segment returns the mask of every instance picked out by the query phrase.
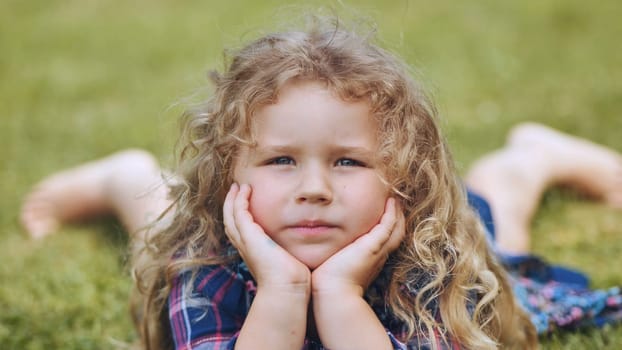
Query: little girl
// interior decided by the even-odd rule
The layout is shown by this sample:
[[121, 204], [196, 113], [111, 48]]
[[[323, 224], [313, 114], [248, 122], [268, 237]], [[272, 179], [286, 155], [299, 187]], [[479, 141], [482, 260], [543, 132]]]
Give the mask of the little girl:
[[[69, 200], [71, 193], [56, 193], [52, 190], [33, 192], [40, 198], [27, 200], [23, 220], [31, 234], [46, 233], [64, 221], [114, 209], [131, 232], [137, 232], [134, 249], [137, 284], [143, 302], [135, 316], [141, 325], [141, 337], [147, 349], [354, 349], [535, 348], [536, 332], [523, 310], [516, 305], [511, 286], [491, 250], [484, 229], [467, 202], [467, 196], [438, 127], [434, 107], [401, 62], [363, 37], [335, 25], [316, 23], [310, 29], [269, 35], [254, 41], [236, 53], [223, 74], [213, 74], [215, 93], [203, 106], [185, 115], [184, 143], [177, 172], [169, 181], [171, 202], [164, 197], [168, 189], [157, 186], [136, 199], [135, 190], [157, 182], [158, 167], [149, 156], [133, 150], [57, 175], [48, 182], [76, 180], [71, 187], [85, 189], [79, 202]], [[42, 216], [43, 196], [53, 197], [63, 214]], [[159, 222], [145, 229], [143, 224], [164, 210]], [[494, 160], [480, 167], [494, 166]]]
[[[319, 24], [311, 29], [264, 36], [237, 52], [223, 75], [214, 75], [215, 93], [202, 108], [188, 115], [185, 146], [178, 172], [181, 182], [170, 187], [176, 208], [171, 224], [146, 244], [153, 262], [140, 264], [138, 278], [146, 299], [143, 334], [148, 347], [161, 346], [169, 329], [177, 348], [296, 349], [300, 348], [369, 349], [444, 347], [488, 348], [508, 343], [523, 348], [534, 342], [532, 325], [516, 305], [499, 266], [491, 256], [482, 230], [465, 200], [465, 192], [454, 171], [452, 161], [435, 122], [435, 111], [402, 63], [361, 36], [335, 26], [323, 27]], [[169, 322], [159, 323], [166, 314]]]

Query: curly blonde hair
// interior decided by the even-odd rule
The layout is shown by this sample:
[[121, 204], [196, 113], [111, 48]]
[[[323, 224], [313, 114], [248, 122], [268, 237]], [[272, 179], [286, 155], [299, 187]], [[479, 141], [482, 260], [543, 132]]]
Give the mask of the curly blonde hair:
[[414, 80], [407, 66], [393, 55], [374, 44], [372, 33], [360, 35], [344, 27], [336, 20], [314, 20], [308, 29], [267, 35], [236, 51], [223, 74], [212, 73], [215, 91], [202, 106], [186, 113], [177, 174], [181, 180], [170, 187], [175, 204], [172, 224], [147, 240], [136, 272], [138, 289], [142, 295], [140, 310], [141, 337], [147, 349], [172, 348], [167, 310], [167, 298], [174, 279], [183, 271], [205, 265], [230, 263], [234, 258], [223, 228], [222, 207], [225, 195], [231, 183], [234, 160], [241, 145], [250, 141], [252, 117], [260, 107], [276, 102], [281, 87], [294, 80], [323, 82], [335, 95], [346, 101], [367, 101], [379, 125], [380, 155], [386, 167], [386, 179], [394, 195], [401, 198], [406, 220], [406, 235], [401, 245], [391, 256], [391, 271], [384, 300], [390, 310], [405, 326], [407, 336], [440, 334], [456, 340], [466, 348], [489, 349], [500, 346], [521, 349], [534, 347], [537, 341], [533, 327], [524, 313], [515, 303], [507, 278], [489, 250], [482, 227], [467, 203], [464, 187], [459, 180], [446, 144], [440, 132], [434, 107], [426, 93]]

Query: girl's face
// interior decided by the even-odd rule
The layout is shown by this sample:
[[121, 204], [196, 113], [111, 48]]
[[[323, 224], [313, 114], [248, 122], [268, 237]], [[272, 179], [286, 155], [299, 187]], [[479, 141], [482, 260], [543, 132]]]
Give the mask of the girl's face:
[[241, 184], [245, 183], [251, 185], [250, 211], [256, 221], [274, 241], [313, 270], [335, 253], [363, 234], [368, 232], [379, 222], [389, 193], [388, 188], [380, 179], [381, 168], [376, 159], [378, 144], [376, 133], [377, 126], [372, 117], [367, 102], [346, 102], [332, 95], [322, 84], [314, 82], [289, 83], [281, 92], [277, 103], [261, 108], [254, 117], [252, 127], [256, 142], [256, 147], [242, 149], [235, 165], [234, 180]]

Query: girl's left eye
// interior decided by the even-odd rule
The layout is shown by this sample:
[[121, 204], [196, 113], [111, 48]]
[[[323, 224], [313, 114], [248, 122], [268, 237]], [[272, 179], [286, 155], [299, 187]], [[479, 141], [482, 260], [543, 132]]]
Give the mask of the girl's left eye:
[[351, 167], [356, 166], [363, 166], [364, 164], [356, 160], [348, 158], [341, 158], [343, 159], [339, 159], [336, 163], [337, 166], [347, 166]]

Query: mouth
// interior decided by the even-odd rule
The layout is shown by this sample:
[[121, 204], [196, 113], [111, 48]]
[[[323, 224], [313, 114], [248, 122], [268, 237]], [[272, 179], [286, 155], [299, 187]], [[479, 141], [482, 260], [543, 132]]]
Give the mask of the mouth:
[[319, 220], [304, 220], [296, 223], [288, 227], [298, 233], [306, 235], [318, 235], [329, 231], [337, 227], [337, 225], [327, 222]]
[[301, 220], [292, 225], [292, 227], [322, 227], [324, 226], [329, 227], [333, 227], [337, 226], [329, 222], [321, 220]]

